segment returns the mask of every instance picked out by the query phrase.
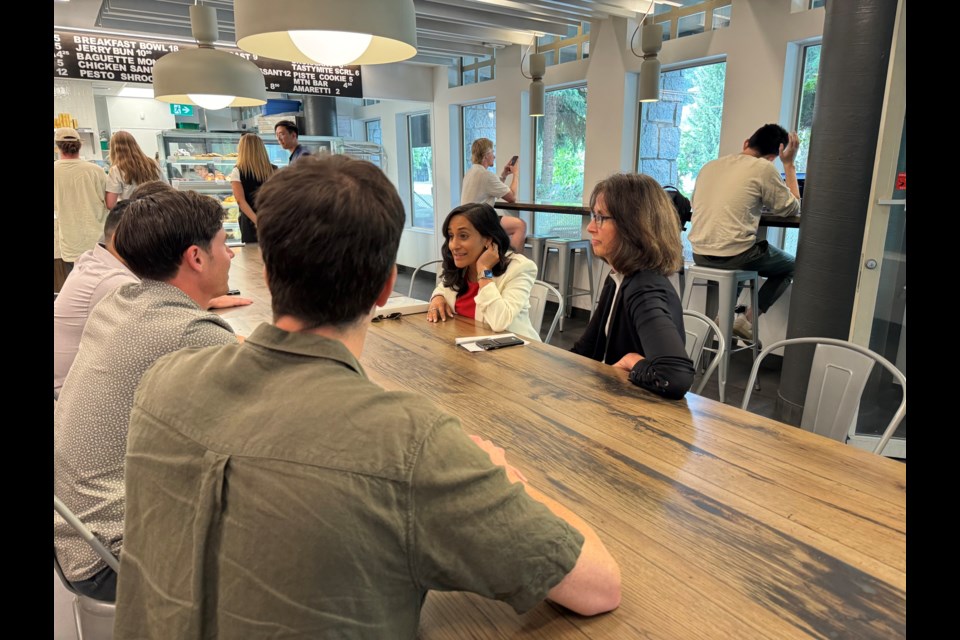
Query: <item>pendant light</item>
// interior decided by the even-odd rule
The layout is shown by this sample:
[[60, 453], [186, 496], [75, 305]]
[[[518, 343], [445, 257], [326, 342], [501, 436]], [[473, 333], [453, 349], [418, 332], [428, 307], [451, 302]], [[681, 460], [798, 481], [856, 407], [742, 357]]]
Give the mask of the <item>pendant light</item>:
[[169, 103], [192, 104], [212, 110], [225, 108], [264, 105], [267, 101], [264, 78], [259, 68], [251, 62], [235, 54], [213, 48], [213, 43], [219, 38], [215, 8], [207, 6], [193, 5], [189, 7], [193, 35], [199, 45], [194, 49], [184, 49], [166, 54], [158, 59], [153, 70], [154, 99]]
[[543, 82], [543, 77], [545, 73], [545, 54], [535, 53], [530, 56], [529, 70], [531, 75], [532, 80], [529, 90], [530, 94], [529, 103], [529, 115], [532, 117], [543, 117], [545, 108], [545, 86]]
[[261, 56], [287, 61], [334, 66], [389, 63], [408, 59], [416, 55], [416, 16], [413, 0], [234, 0], [234, 15], [237, 43], [241, 49]]
[[663, 27], [662, 23], [643, 25], [641, 31], [641, 48], [643, 55], [639, 78], [639, 102], [649, 102], [660, 101], [660, 78], [661, 64], [658, 58], [658, 54], [662, 47]]

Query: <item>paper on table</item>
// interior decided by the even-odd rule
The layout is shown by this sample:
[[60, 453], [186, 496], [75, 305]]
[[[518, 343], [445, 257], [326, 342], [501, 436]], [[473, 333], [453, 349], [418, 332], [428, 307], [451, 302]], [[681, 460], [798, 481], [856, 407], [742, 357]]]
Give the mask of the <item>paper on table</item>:
[[524, 341], [524, 345], [529, 344], [529, 341], [517, 336], [513, 333], [505, 333], [501, 334], [474, 336], [455, 338], [455, 344], [462, 347], [470, 352], [481, 352], [485, 350], [475, 344], [478, 341], [488, 339], [511, 337], [516, 337]]

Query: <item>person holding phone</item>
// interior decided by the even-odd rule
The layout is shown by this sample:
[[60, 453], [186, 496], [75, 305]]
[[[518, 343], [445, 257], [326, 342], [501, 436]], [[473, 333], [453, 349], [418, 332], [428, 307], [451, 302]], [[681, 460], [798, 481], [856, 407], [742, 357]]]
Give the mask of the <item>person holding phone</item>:
[[[519, 180], [518, 156], [513, 156], [503, 169], [499, 178], [488, 170], [495, 165], [494, 143], [488, 138], [478, 138], [471, 145], [471, 156], [473, 164], [464, 176], [461, 193], [461, 204], [474, 203], [483, 203], [493, 206], [498, 198], [510, 203], [515, 202]], [[499, 219], [510, 240], [510, 245], [517, 253], [522, 253], [526, 237], [526, 224], [520, 217], [504, 216]], [[505, 182], [508, 175], [514, 175], [509, 187]]]
[[632, 173], [620, 173], [604, 179], [594, 189], [590, 199], [591, 221], [587, 227], [594, 255], [609, 263], [613, 269], [602, 290], [597, 308], [584, 333], [572, 348], [573, 352], [627, 371], [631, 382], [645, 389], [670, 399], [681, 399], [691, 386], [695, 373], [692, 362], [686, 355], [682, 305], [676, 290], [666, 277], [682, 267], [682, 252], [673, 203], [659, 184], [650, 176]]
[[456, 314], [485, 322], [495, 331], [507, 330], [537, 342], [541, 341], [529, 318], [530, 293], [537, 274], [537, 267], [531, 260], [511, 249], [509, 238], [501, 225], [493, 208], [489, 204], [469, 203], [456, 208], [448, 215], [441, 228], [446, 239], [441, 249], [443, 259], [441, 283], [433, 292], [427, 314], [428, 322], [444, 321]]

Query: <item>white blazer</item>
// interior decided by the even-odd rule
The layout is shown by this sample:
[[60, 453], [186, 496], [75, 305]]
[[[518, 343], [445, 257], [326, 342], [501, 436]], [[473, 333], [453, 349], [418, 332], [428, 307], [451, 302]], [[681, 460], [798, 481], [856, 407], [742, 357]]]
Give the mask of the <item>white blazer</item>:
[[[497, 332], [506, 331], [512, 332], [531, 341], [541, 342], [538, 331], [533, 327], [529, 317], [530, 293], [537, 274], [537, 267], [535, 263], [521, 254], [513, 253], [506, 269], [502, 275], [493, 278], [493, 286], [484, 286], [475, 297], [476, 311], [475, 319], [484, 322]], [[457, 293], [451, 288], [438, 286], [430, 296], [442, 295], [450, 308], [455, 309]]]

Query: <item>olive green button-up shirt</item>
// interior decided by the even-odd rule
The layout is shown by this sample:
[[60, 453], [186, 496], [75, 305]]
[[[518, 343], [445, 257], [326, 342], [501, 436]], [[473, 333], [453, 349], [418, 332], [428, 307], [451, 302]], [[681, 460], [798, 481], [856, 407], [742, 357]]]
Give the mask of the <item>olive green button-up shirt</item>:
[[162, 359], [142, 378], [130, 422], [126, 474], [127, 506], [115, 633], [116, 638], [415, 638], [422, 602], [428, 590], [463, 590], [506, 601], [520, 612], [533, 608], [574, 566], [583, 543], [582, 535], [513, 483], [464, 433], [458, 421], [415, 394], [385, 391], [367, 379], [360, 365], [341, 342], [310, 334], [289, 333], [264, 323], [242, 345], [182, 351]]

